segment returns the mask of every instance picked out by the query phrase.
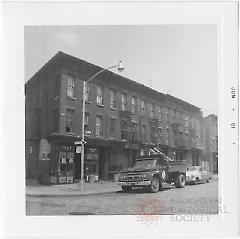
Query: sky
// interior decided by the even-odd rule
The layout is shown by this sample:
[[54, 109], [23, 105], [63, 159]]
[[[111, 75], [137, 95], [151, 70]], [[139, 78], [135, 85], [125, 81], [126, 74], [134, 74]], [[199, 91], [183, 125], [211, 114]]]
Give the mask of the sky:
[[116, 73], [152, 88], [160, 92], [170, 94], [201, 108], [204, 116], [211, 114], [217, 114], [217, 30], [216, 25], [109, 25], [103, 26], [100, 25], [96, 26], [29, 26], [25, 27], [25, 79], [26, 81], [33, 75], [60, 50], [64, 52], [104, 68], [117, 64], [120, 60], [124, 63], [125, 70], [121, 73], [114, 71]]

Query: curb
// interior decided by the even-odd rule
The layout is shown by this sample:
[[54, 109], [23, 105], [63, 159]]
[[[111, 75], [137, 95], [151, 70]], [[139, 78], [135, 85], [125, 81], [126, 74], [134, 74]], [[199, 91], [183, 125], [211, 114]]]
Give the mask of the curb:
[[66, 194], [36, 194], [26, 193], [26, 196], [31, 197], [77, 197], [81, 196], [96, 195], [110, 193], [117, 193], [120, 191], [116, 189], [115, 191], [111, 191], [97, 192], [82, 193]]

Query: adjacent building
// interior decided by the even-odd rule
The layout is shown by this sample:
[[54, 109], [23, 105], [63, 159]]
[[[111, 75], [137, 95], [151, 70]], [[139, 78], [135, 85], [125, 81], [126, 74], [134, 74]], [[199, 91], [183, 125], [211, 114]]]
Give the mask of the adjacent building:
[[204, 162], [206, 163], [205, 166], [208, 170], [214, 173], [218, 173], [218, 118], [216, 115], [212, 114], [205, 117], [203, 118], [204, 130], [204, 137], [205, 147], [204, 145], [205, 158]]
[[[87, 142], [85, 150], [85, 165], [84, 169], [86, 177], [93, 174], [97, 180], [107, 180], [112, 179], [114, 174], [122, 169], [133, 165], [137, 155], [145, 153], [151, 148], [156, 147], [161, 150], [167, 155], [177, 160], [185, 160], [190, 165], [200, 165], [206, 158], [204, 147], [205, 134], [203, 120], [201, 109], [189, 103], [168, 94], [164, 94], [131, 80], [109, 71], [104, 71], [96, 77], [92, 83], [88, 85], [85, 119], [85, 141]], [[61, 183], [72, 182], [80, 178], [80, 157], [81, 153], [76, 149], [75, 142], [81, 140], [82, 122], [82, 107], [83, 83], [103, 68], [66, 54], [60, 51], [25, 84], [26, 108], [26, 174], [28, 178], [39, 178], [43, 181], [49, 180], [53, 183]]]

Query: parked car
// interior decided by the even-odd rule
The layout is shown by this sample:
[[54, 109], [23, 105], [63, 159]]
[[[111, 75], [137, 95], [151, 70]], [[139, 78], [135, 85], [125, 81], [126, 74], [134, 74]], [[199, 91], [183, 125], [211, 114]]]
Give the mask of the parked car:
[[200, 182], [205, 182], [209, 183], [212, 178], [212, 173], [204, 169], [203, 167], [199, 166], [192, 166], [188, 168], [187, 167], [186, 176], [186, 183], [190, 183], [197, 184]]
[[160, 152], [158, 154], [152, 155], [141, 156], [137, 157], [135, 165], [131, 168], [124, 170], [120, 173], [119, 181], [119, 185], [121, 185], [123, 192], [129, 192], [135, 187], [144, 187], [150, 191], [155, 193], [159, 191], [162, 187], [162, 183], [170, 183], [174, 181], [175, 187], [181, 188], [185, 186], [186, 172], [187, 167], [184, 161], [176, 161], [171, 159], [164, 154]]

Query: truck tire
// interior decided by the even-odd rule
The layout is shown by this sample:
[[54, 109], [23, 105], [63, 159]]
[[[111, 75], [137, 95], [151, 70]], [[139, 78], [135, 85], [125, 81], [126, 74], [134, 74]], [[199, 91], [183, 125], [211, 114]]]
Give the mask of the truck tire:
[[183, 188], [185, 185], [186, 179], [185, 181], [185, 176], [182, 174], [178, 174], [174, 183], [176, 188]]
[[120, 186], [122, 187], [122, 191], [125, 192], [131, 192], [132, 188], [131, 186]]
[[150, 192], [151, 192], [155, 193], [159, 191], [160, 187], [160, 182], [158, 178], [157, 177], [153, 177], [152, 182], [151, 180], [151, 185], [149, 187]]

